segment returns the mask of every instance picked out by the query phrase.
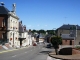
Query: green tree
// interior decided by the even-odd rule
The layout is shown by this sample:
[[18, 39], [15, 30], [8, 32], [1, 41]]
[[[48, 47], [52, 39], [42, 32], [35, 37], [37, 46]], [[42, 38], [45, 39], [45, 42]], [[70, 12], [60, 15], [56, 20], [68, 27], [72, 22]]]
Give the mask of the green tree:
[[54, 33], [55, 35], [54, 30], [47, 30], [48, 34], [54, 35]]
[[57, 56], [58, 52], [59, 45], [63, 44], [62, 43], [62, 38], [57, 36], [52, 36], [50, 40], [55, 50]]
[[35, 30], [30, 31], [33, 33], [38, 32]]
[[40, 32], [38, 33], [41, 33], [46, 34], [46, 31], [42, 29], [38, 31]]

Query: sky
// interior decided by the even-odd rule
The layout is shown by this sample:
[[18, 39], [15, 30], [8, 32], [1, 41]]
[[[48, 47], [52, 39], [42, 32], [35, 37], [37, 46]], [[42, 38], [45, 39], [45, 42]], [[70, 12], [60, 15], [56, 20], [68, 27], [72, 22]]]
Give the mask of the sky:
[[5, 3], [5, 7], [9, 9], [11, 12], [12, 8], [12, 4], [15, 3], [16, 3], [16, 14], [20, 19], [21, 22], [21, 19], [24, 26], [25, 24], [27, 29], [31, 29], [34, 30], [32, 29], [41, 30], [39, 29], [49, 30], [56, 29], [64, 24], [75, 24], [80, 25], [80, 0], [0, 0], [0, 2], [4, 2]]

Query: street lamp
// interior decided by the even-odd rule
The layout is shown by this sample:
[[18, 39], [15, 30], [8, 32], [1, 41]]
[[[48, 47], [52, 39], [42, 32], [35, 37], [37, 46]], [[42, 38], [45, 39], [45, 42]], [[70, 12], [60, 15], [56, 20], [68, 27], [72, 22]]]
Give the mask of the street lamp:
[[75, 32], [75, 40], [74, 38], [75, 45], [76, 47], [76, 43], [77, 33], [77, 25], [75, 25], [75, 29], [76, 27]]

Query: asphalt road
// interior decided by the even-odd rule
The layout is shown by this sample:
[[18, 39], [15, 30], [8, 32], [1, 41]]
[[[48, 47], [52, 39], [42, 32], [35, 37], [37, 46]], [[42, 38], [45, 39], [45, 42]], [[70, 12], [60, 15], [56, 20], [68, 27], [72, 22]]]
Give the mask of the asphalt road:
[[48, 58], [48, 52], [52, 51], [54, 49], [48, 49], [44, 47], [43, 46], [42, 44], [34, 47], [26, 48], [22, 49], [9, 52], [3, 53], [0, 54], [0, 60], [48, 60], [49, 56]]

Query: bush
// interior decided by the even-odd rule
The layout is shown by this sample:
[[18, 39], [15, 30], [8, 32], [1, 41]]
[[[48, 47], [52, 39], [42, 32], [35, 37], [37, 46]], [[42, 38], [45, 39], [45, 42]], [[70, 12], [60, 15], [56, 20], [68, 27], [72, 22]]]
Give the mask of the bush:
[[74, 48], [79, 49], [80, 49], [80, 46], [77, 46]]

